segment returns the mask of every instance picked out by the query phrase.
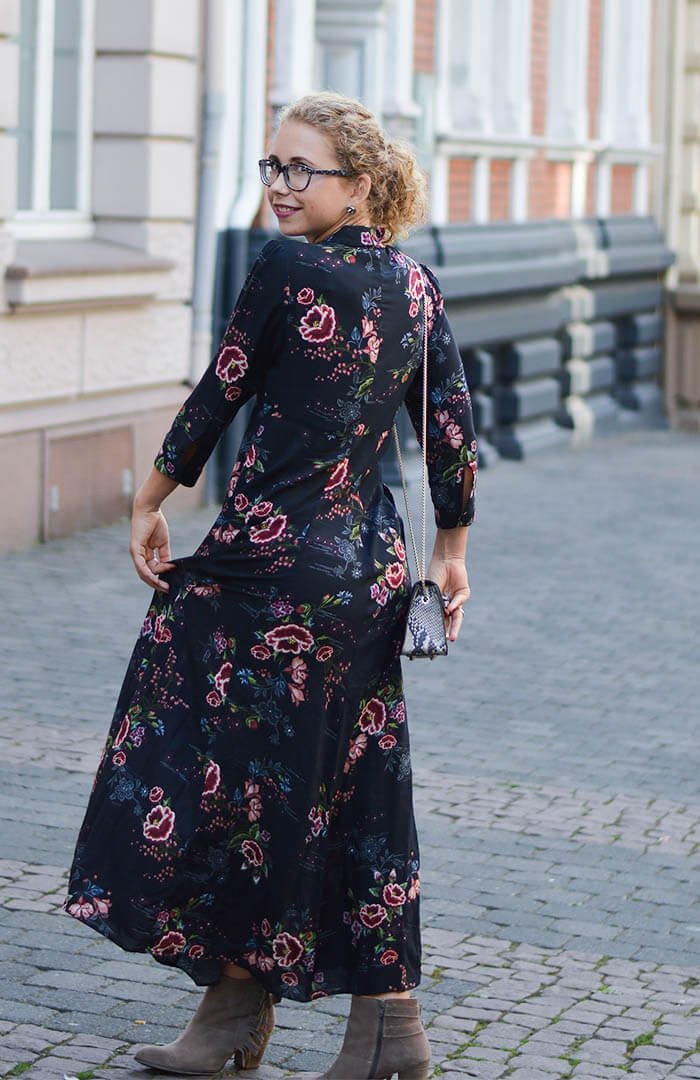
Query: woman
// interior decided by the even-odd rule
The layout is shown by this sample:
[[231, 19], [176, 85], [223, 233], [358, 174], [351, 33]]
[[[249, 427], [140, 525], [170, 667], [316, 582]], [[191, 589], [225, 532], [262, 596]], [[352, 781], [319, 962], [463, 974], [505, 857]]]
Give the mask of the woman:
[[[409, 583], [401, 525], [389, 491], [381, 484], [378, 458], [402, 402], [420, 427], [424, 304], [430, 329], [428, 460], [438, 531], [428, 575], [451, 597], [446, 616], [450, 640], [457, 638], [469, 589], [464, 559], [477, 457], [468, 392], [436, 280], [387, 243], [424, 214], [424, 182], [409, 151], [387, 140], [369, 111], [353, 100], [324, 93], [304, 97], [286, 110], [260, 174], [283, 236], [266, 245], [244, 284], [218, 354], [174, 421], [153, 469], [135, 499], [130, 550], [140, 577], [156, 591], [127, 673], [76, 851], [66, 910], [128, 950], [149, 951], [160, 962], [180, 967], [208, 991], [183, 1035], [169, 1046], [141, 1048], [136, 1060], [160, 1070], [194, 1074], [218, 1071], [232, 1055], [240, 1067], [258, 1064], [274, 1023], [273, 1001], [349, 993], [354, 997], [343, 1049], [327, 1077], [425, 1077], [430, 1051], [410, 991], [420, 981], [419, 863], [412, 804], [409, 751], [399, 657]], [[161, 503], [179, 483], [193, 485], [225, 426], [253, 394], [255, 402], [220, 515], [194, 555], [172, 561]]]

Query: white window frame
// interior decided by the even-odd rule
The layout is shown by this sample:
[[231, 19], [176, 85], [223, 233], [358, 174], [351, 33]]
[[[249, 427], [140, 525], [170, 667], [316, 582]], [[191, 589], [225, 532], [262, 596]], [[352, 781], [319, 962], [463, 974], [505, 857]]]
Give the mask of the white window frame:
[[77, 138], [77, 207], [72, 210], [51, 210], [50, 204], [52, 121], [53, 107], [54, 35], [56, 0], [37, 0], [37, 36], [33, 130], [34, 134], [32, 191], [33, 205], [31, 209], [17, 210], [14, 218], [6, 222], [6, 228], [18, 238], [70, 238], [90, 237], [95, 233], [91, 212], [92, 148], [95, 20], [95, 0], [82, 0], [82, 29], [80, 46], [79, 107]]

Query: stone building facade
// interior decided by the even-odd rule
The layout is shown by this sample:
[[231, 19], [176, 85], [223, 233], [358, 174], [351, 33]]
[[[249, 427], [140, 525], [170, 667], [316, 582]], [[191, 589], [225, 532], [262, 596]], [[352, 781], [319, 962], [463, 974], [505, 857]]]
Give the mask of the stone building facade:
[[[521, 264], [548, 311], [556, 288], [570, 306], [568, 316], [522, 328], [548, 359], [527, 363], [516, 413], [537, 398], [542, 362], [550, 385], [577, 356], [541, 343], [565, 340], [569, 323], [580, 323], [587, 302], [569, 297], [594, 265], [600, 278], [613, 236], [633, 237], [643, 265], [647, 340], [658, 342], [658, 295], [651, 286], [666, 266], [654, 220], [682, 252], [672, 301], [683, 343], [683, 394], [698, 402], [698, 368], [693, 351], [698, 255], [697, 156], [698, 0], [250, 0], [0, 0], [0, 549], [49, 539], [123, 514], [177, 407], [208, 361], [227, 281], [235, 294], [258, 234], [271, 228], [256, 171], [278, 108], [307, 90], [328, 87], [363, 98], [394, 131], [412, 140], [431, 182], [430, 222], [415, 250], [447, 267], [454, 305], [466, 304], [465, 327], [485, 320], [472, 305], [474, 266], [461, 273], [463, 243], [499, 276], [492, 251], [506, 249], [511, 270]], [[501, 451], [528, 443], [498, 411], [502, 388], [482, 384], [482, 429]], [[468, 363], [510, 371], [498, 348], [464, 331]], [[522, 281], [509, 298], [515, 340], [522, 320]], [[631, 365], [649, 391], [657, 372], [649, 356]], [[172, 498], [183, 507], [203, 497], [203, 483]], [[524, 429], [534, 447], [544, 430], [536, 411]], [[634, 318], [631, 307], [607, 305], [616, 320]], [[532, 270], [543, 249], [549, 251], [547, 275]], [[606, 331], [595, 331], [596, 351], [609, 354]], [[572, 250], [568, 277], [560, 273], [563, 248]], [[628, 292], [635, 290], [631, 255], [625, 265]], [[546, 423], [566, 404], [568, 383]], [[583, 381], [606, 366], [588, 364]], [[231, 250], [224, 241], [230, 236], [246, 239]]]

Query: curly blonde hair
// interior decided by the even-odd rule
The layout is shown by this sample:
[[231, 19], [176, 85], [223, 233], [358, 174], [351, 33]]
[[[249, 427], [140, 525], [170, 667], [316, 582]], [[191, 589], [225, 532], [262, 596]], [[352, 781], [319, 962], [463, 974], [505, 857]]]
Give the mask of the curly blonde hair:
[[324, 91], [306, 95], [285, 107], [278, 116], [278, 128], [286, 121], [301, 122], [317, 128], [331, 140], [341, 168], [352, 175], [368, 174], [372, 184], [367, 203], [372, 225], [384, 227], [388, 241], [405, 237], [409, 230], [425, 220], [427, 205], [427, 186], [425, 177], [420, 170], [414, 152], [407, 143], [390, 137], [380, 126], [372, 112], [359, 101], [333, 92]]

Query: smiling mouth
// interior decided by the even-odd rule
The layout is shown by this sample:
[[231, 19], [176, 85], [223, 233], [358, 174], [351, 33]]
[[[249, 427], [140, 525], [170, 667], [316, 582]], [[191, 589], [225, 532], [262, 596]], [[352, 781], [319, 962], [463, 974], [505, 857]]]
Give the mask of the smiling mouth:
[[279, 216], [286, 216], [298, 210], [298, 207], [291, 206], [284, 204], [273, 204], [272, 208], [274, 213]]

